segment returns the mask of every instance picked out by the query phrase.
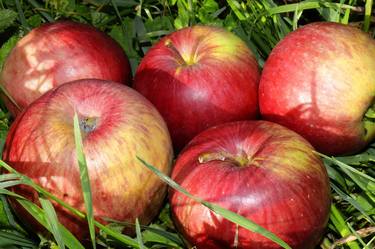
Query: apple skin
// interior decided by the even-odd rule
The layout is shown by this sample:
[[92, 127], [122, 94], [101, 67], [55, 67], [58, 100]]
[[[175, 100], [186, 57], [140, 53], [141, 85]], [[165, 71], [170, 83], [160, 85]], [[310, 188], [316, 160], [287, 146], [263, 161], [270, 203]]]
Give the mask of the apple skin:
[[[142, 224], [148, 224], [158, 213], [166, 195], [166, 185], [155, 175], [144, 167], [135, 156], [138, 156], [150, 163], [166, 174], [170, 174], [173, 153], [171, 139], [164, 120], [153, 105], [136, 91], [124, 85], [108, 81], [89, 79], [66, 83], [44, 94], [22, 112], [11, 126], [6, 142], [2, 159], [21, 173], [26, 175], [59, 198], [79, 210], [84, 211], [84, 202], [80, 182], [79, 169], [75, 152], [73, 118], [75, 109], [80, 119], [84, 150], [86, 157], [92, 192], [94, 217], [104, 223], [104, 217], [120, 221], [135, 222], [137, 216]], [[86, 221], [76, 218], [66, 210], [55, 203], [56, 212], [61, 223], [67, 227], [77, 238], [84, 240], [89, 236]], [[38, 204], [38, 198], [36, 192], [25, 186], [21, 185], [14, 190]], [[20, 206], [14, 205], [16, 211], [35, 231], [39, 228]], [[85, 119], [92, 121], [86, 123], [86, 132], [83, 128]]]
[[15, 116], [28, 105], [44, 93], [54, 87], [63, 83], [75, 80], [87, 78], [93, 78], [113, 81], [125, 84], [130, 84], [131, 75], [131, 71], [127, 56], [121, 47], [108, 35], [89, 25], [68, 21], [60, 21], [52, 23], [44, 24], [39, 27], [34, 29], [20, 40], [12, 50], [4, 64], [0, 80], [2, 86], [16, 102], [20, 109], [4, 96], [7, 107], [14, 116]]
[[[184, 149], [179, 156], [172, 171], [172, 178], [190, 193], [207, 201], [218, 204], [251, 220], [274, 233], [295, 249], [311, 249], [318, 244], [329, 218], [330, 206], [330, 186], [326, 170], [320, 158], [312, 151], [313, 147], [298, 134], [280, 125], [266, 121], [236, 121], [212, 127], [196, 136]], [[170, 190], [169, 201], [171, 206], [172, 216], [178, 229], [193, 246], [204, 249], [235, 248], [258, 249], [269, 249], [280, 248], [277, 244], [260, 235], [239, 226], [237, 247], [234, 246], [236, 231], [236, 225], [211, 211], [206, 207], [174, 190]]]
[[258, 85], [260, 76], [257, 61], [245, 43], [238, 37], [222, 28], [198, 25], [173, 32], [162, 39], [150, 49], [142, 60], [135, 74], [134, 88], [151, 101], [156, 107], [166, 121], [170, 132], [175, 150], [180, 151], [195, 135], [211, 126], [226, 122], [256, 118], [258, 113]]
[[259, 102], [261, 114], [264, 119], [279, 123], [297, 132], [307, 139], [318, 151], [330, 155], [337, 155], [354, 154], [364, 148], [375, 137], [374, 117], [365, 117], [368, 109], [372, 107], [374, 102], [375, 82], [375, 41], [365, 33], [356, 28], [336, 23], [324, 22], [319, 22], [306, 25], [289, 34], [274, 48], [266, 62], [262, 74], [259, 89]]

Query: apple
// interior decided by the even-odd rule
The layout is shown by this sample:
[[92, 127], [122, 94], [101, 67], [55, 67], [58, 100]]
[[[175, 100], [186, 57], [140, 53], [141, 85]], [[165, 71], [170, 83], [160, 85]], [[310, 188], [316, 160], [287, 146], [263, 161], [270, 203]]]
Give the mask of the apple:
[[264, 119], [281, 124], [297, 132], [307, 139], [318, 151], [330, 155], [343, 155], [356, 153], [363, 149], [375, 136], [374, 114], [375, 70], [375, 41], [367, 34], [356, 28], [342, 24], [326, 22], [318, 22], [304, 26], [289, 34], [274, 48], [266, 62], [261, 77], [259, 89], [259, 103], [261, 113]]
[[[125, 84], [130, 84], [131, 75], [131, 71], [127, 56], [121, 47], [110, 37], [106, 34], [91, 26], [70, 21], [57, 21], [59, 22], [44, 24], [39, 27], [34, 29], [21, 39], [12, 50], [4, 63], [3, 69], [0, 78], [0, 84], [11, 98], [3, 96], [6, 105], [10, 112], [15, 116], [33, 101], [47, 91], [63, 83], [70, 81], [87, 78], [94, 78], [113, 81]], [[11, 99], [16, 103], [14, 104]]]
[[149, 50], [142, 60], [135, 73], [134, 88], [142, 94], [154, 104], [165, 120], [170, 131], [174, 147], [177, 152], [197, 134], [207, 128], [221, 123], [238, 120], [252, 119], [256, 118], [258, 111], [258, 83], [260, 76], [257, 62], [251, 51], [241, 39], [230, 32], [218, 27], [198, 25], [176, 31], [163, 38]]
[[[166, 195], [166, 185], [150, 171], [145, 170], [143, 165], [137, 160], [137, 156], [151, 163], [165, 174], [169, 175], [173, 152], [170, 136], [164, 121], [154, 106], [136, 91], [125, 85], [103, 80], [89, 79], [65, 83], [47, 92], [26, 108], [14, 121], [7, 137], [2, 159], [21, 173], [26, 175], [56, 196], [79, 210], [84, 211], [84, 203], [80, 181], [79, 169], [75, 152], [73, 121], [74, 111], [78, 113], [92, 192], [94, 217], [105, 224], [105, 217], [120, 221], [134, 222], [138, 217], [141, 224], [147, 224], [157, 215]], [[59, 205], [55, 204], [56, 211], [60, 222], [82, 241], [89, 236], [86, 221], [75, 217]], [[15, 192], [23, 195], [38, 204], [38, 197], [35, 191], [23, 185], [16, 188]], [[16, 212], [36, 230], [38, 229], [33, 220], [19, 206], [15, 206]]]
[[[222, 206], [249, 219], [272, 232], [287, 243], [294, 249], [313, 249], [319, 242], [329, 218], [330, 206], [330, 186], [326, 170], [320, 158], [313, 152], [313, 148], [306, 140], [296, 133], [280, 125], [266, 121], [253, 121], [248, 120], [227, 123], [212, 127], [197, 135], [184, 149], [178, 157], [172, 171], [172, 178], [190, 193], [205, 200]], [[171, 188], [169, 198], [173, 218], [177, 228], [192, 245], [203, 249], [235, 248], [258, 249], [269, 249], [280, 248], [277, 244], [258, 234], [241, 227], [212, 212], [208, 208]]]

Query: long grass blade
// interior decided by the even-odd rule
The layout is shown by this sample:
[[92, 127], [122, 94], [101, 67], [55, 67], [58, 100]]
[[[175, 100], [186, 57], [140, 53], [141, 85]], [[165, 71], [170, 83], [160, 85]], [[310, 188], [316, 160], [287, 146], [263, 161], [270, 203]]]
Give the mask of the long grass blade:
[[270, 15], [279, 14], [283, 13], [294, 12], [298, 4], [298, 8], [300, 11], [304, 10], [313, 9], [317, 9], [321, 7], [332, 8], [337, 9], [341, 8], [342, 9], [356, 9], [356, 8], [350, 5], [337, 3], [333, 3], [326, 1], [311, 1], [308, 0], [297, 3], [289, 4], [287, 4], [274, 7], [273, 7], [268, 10], [268, 14]]
[[24, 28], [25, 30], [30, 31], [31, 29], [30, 25], [28, 24], [24, 14], [24, 12], [22, 8], [22, 6], [19, 0], [15, 0], [15, 4], [18, 12], [19, 19], [21, 24]]
[[282, 248], [291, 249], [291, 247], [277, 236], [271, 232], [242, 216], [213, 203], [208, 202], [202, 199], [191, 194], [186, 190], [179, 185], [169, 177], [164, 174], [156, 168], [149, 164], [139, 157], [137, 157], [140, 162], [152, 171], [157, 175], [158, 175], [160, 179], [166, 183], [171, 187], [187, 196], [192, 199], [200, 203], [216, 213], [233, 222], [253, 232], [260, 234], [281, 246]]
[[138, 244], [140, 249], [144, 249], [144, 246], [142, 236], [141, 229], [138, 218], [136, 220], [136, 235]]
[[16, 223], [15, 218], [11, 210], [11, 208], [7, 200], [6, 199], [6, 195], [4, 194], [0, 194], [0, 200], [3, 210], [4, 214], [6, 215], [7, 221], [9, 225], [15, 228], [18, 227], [17, 225], [17, 221]]
[[[21, 174], [14, 169], [2, 160], [0, 160], [0, 167], [4, 168], [11, 173], [18, 174], [20, 178], [25, 182], [22, 183], [32, 187], [38, 192], [52, 200], [66, 209], [72, 214], [79, 218], [86, 218], [85, 214], [84, 214], [58, 198], [49, 192], [33, 182], [31, 179], [26, 176]], [[120, 233], [104, 225], [99, 222], [94, 220], [94, 225], [100, 229], [108, 235], [115, 239], [120, 243], [126, 246], [130, 246], [134, 248], [139, 248], [138, 243], [136, 240], [126, 235]], [[11, 196], [20, 199], [24, 198], [17, 194], [6, 189], [0, 189], [0, 194]], [[147, 249], [146, 245], [144, 249]]]
[[37, 9], [41, 15], [49, 22], [53, 22], [55, 20], [51, 17], [53, 16], [50, 16], [48, 12], [43, 10], [42, 7], [37, 1], [33, 0], [28, 0], [28, 1], [31, 5], [35, 7], [36, 11]]
[[360, 212], [369, 222], [374, 223], [373, 219], [370, 217], [357, 201], [350, 196], [346, 194], [338, 187], [333, 183], [331, 183], [331, 186], [334, 191], [346, 201], [348, 202]]
[[18, 248], [27, 248], [34, 249], [38, 248], [36, 243], [34, 241], [15, 231], [7, 231], [1, 230], [0, 233], [0, 248], [7, 248], [11, 245], [18, 246]]
[[[351, 233], [351, 232], [347, 225], [347, 224], [345, 221], [345, 219], [338, 208], [337, 208], [335, 204], [332, 204], [331, 207], [330, 219], [337, 230], [342, 237], [344, 237], [352, 234]], [[351, 241], [353, 242], [349, 242], [348, 245], [350, 249], [361, 249], [356, 241]]]
[[92, 195], [89, 177], [87, 164], [83, 149], [82, 136], [80, 130], [79, 122], [77, 113], [75, 113], [74, 118], [74, 134], [75, 140], [76, 152], [80, 173], [80, 177], [83, 194], [88, 223], [92, 245], [94, 249], [96, 248], [95, 235], [95, 230], [93, 214], [93, 210]]
[[[48, 217], [45, 213], [45, 211], [33, 203], [27, 200], [21, 199], [17, 199], [18, 202], [42, 225], [48, 230], [52, 232], [47, 222]], [[70, 232], [70, 231], [60, 224], [59, 225], [59, 229], [61, 232], [62, 237], [67, 247], [73, 249], [84, 249], [84, 247]]]
[[370, 27], [371, 20], [371, 16], [373, 5], [373, 0], [366, 0], [365, 9], [365, 15], [363, 29], [366, 32], [368, 32]]
[[65, 247], [64, 241], [59, 227], [59, 222], [54, 208], [51, 202], [47, 199], [43, 197], [39, 197], [39, 200], [44, 211], [46, 215], [46, 220], [51, 232], [53, 235], [60, 249], [66, 248]]

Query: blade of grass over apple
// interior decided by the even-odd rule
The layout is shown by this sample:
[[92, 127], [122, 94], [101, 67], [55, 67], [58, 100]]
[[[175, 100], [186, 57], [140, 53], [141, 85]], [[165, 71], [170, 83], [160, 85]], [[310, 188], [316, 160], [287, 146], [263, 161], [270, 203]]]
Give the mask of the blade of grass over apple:
[[[17, 199], [18, 202], [41, 224], [49, 231], [53, 233], [50, 226], [49, 225], [47, 220], [49, 218], [45, 211], [39, 207], [35, 204], [27, 200], [23, 199]], [[84, 249], [84, 246], [71, 234], [69, 230], [68, 230], [63, 226], [59, 223], [58, 224], [58, 228], [60, 232], [61, 239], [63, 240], [65, 245], [69, 248], [74, 249]]]
[[281, 246], [283, 248], [287, 249], [291, 249], [291, 247], [281, 239], [271, 232], [260, 226], [248, 219], [240, 215], [222, 207], [213, 203], [208, 202], [202, 199], [191, 194], [186, 190], [179, 185], [169, 177], [164, 174], [153, 166], [144, 161], [144, 160], [137, 156], [137, 159], [145, 166], [152, 171], [162, 180], [167, 184], [174, 189], [205, 206], [214, 212], [220, 215], [236, 224], [245, 228], [253, 232], [260, 234]]
[[144, 249], [145, 248], [143, 242], [142, 236], [141, 229], [138, 218], [137, 217], [135, 225], [136, 227], [136, 235], [138, 243], [140, 249]]
[[43, 210], [44, 210], [46, 217], [46, 223], [49, 227], [51, 232], [55, 239], [60, 249], [61, 248], [65, 248], [65, 245], [63, 237], [61, 233], [58, 219], [54, 208], [51, 202], [46, 198], [42, 196], [39, 196], [39, 201], [41, 204]]
[[[72, 214], [82, 219], [86, 219], [86, 215], [71, 206], [58, 198], [37, 184], [33, 182], [30, 178], [18, 172], [2, 160], [0, 160], [0, 167], [4, 168], [8, 171], [12, 173], [17, 174], [22, 181], [22, 184], [28, 185], [33, 188], [39, 193], [45, 196], [54, 201], [66, 209]], [[115, 239], [120, 243], [124, 245], [133, 247], [134, 248], [139, 248], [137, 241], [130, 237], [107, 227], [94, 219], [94, 225], [100, 229], [108, 235]], [[17, 198], [23, 198], [23, 197], [13, 192], [6, 189], [0, 189], [0, 194], [5, 194]], [[147, 249], [147, 247], [144, 248]]]
[[[152, 224], [148, 226], [144, 225], [140, 225], [140, 228], [145, 230], [142, 234], [143, 241], [151, 241], [156, 242], [170, 246], [176, 249], [179, 248], [183, 248], [185, 244], [184, 243], [180, 237], [176, 234], [171, 232], [169, 232], [161, 228], [156, 224]], [[128, 222], [123, 222], [111, 219], [104, 219], [108, 222], [112, 222], [110, 223], [116, 224], [127, 227], [130, 226], [135, 226], [135, 224]]]
[[87, 215], [86, 216], [88, 223], [92, 245], [94, 249], [96, 248], [95, 235], [95, 230], [93, 214], [92, 194], [91, 189], [88, 171], [87, 164], [83, 149], [82, 137], [80, 129], [78, 117], [77, 112], [74, 115], [74, 133], [76, 150], [76, 154], [80, 172], [80, 177], [85, 207]]

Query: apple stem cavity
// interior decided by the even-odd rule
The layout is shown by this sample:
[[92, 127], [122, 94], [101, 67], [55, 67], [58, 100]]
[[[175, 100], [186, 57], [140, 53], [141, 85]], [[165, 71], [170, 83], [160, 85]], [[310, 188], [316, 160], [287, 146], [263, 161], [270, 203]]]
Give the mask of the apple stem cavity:
[[213, 161], [220, 161], [232, 163], [239, 167], [245, 167], [250, 165], [251, 160], [247, 157], [245, 153], [243, 152], [239, 155], [234, 155], [230, 153], [226, 152], [214, 152], [212, 153], [205, 153], [201, 154], [198, 158], [199, 163], [201, 163], [201, 164]]
[[95, 117], [85, 117], [80, 119], [79, 125], [82, 131], [85, 131], [83, 132], [87, 133], [91, 132], [96, 129], [97, 125], [97, 118]]
[[182, 66], [189, 66], [195, 64], [196, 60], [195, 61], [195, 56], [190, 56], [190, 58], [186, 59], [178, 50], [174, 45], [170, 39], [169, 39], [165, 41], [165, 46], [169, 48], [176, 56], [178, 64], [179, 64]]

